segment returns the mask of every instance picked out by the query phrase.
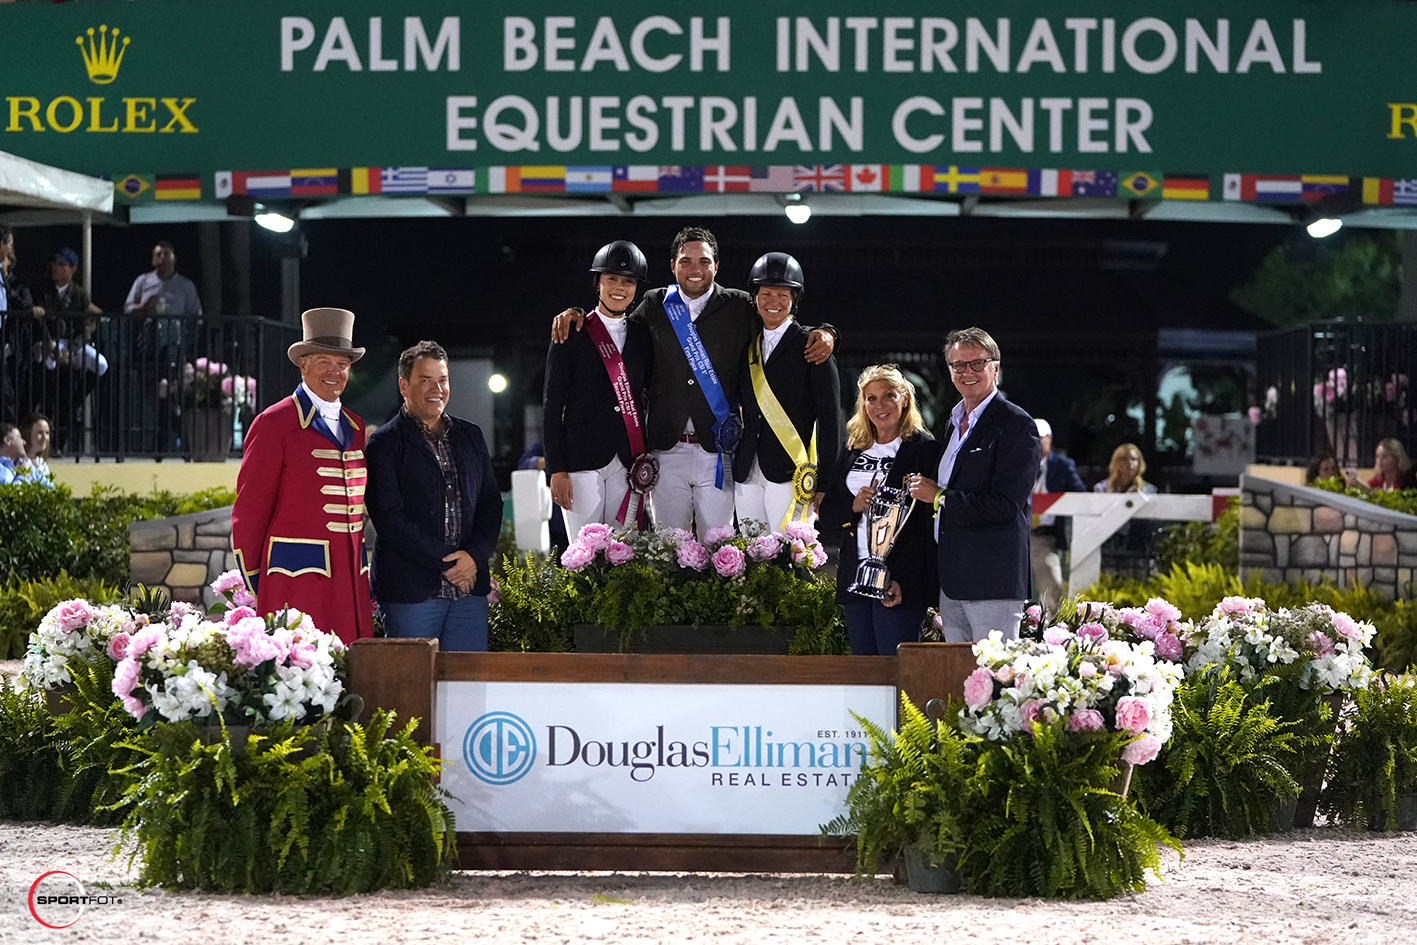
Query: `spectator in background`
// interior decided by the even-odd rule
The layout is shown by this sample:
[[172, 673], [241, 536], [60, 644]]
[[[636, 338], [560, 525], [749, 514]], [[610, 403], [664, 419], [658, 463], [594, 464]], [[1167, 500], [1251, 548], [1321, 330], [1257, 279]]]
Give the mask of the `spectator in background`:
[[1093, 491], [1097, 493], [1123, 493], [1136, 492], [1148, 494], [1156, 494], [1156, 487], [1142, 479], [1147, 467], [1139, 447], [1130, 443], [1124, 443], [1115, 449], [1109, 463], [1109, 476], [1095, 485]]
[[0, 423], [0, 484], [11, 484], [21, 481], [20, 473], [25, 457], [24, 442], [19, 430], [14, 424]]
[[25, 448], [26, 459], [21, 477], [30, 481], [38, 481], [53, 485], [52, 475], [47, 463], [50, 450], [51, 430], [49, 421], [42, 413], [32, 412], [21, 421], [19, 428]]
[[[8, 225], [0, 224], [0, 313], [44, 314], [42, 309], [36, 311], [30, 291], [16, 280], [14, 273], [16, 261], [14, 233]], [[1, 314], [0, 320], [5, 320]]]
[[1356, 473], [1350, 470], [1345, 474], [1349, 486], [1369, 491], [1389, 491], [1414, 487], [1413, 462], [1398, 439], [1389, 437], [1381, 440], [1375, 449], [1375, 475], [1364, 483], [1357, 478]]
[[92, 303], [89, 292], [74, 279], [79, 261], [77, 253], [69, 247], [63, 247], [55, 252], [49, 264], [47, 278], [40, 286], [38, 291], [43, 310], [52, 314], [100, 313], [101, 309]]
[[1305, 484], [1312, 485], [1317, 479], [1327, 479], [1341, 477], [1342, 472], [1336, 459], [1331, 452], [1324, 451], [1313, 457], [1309, 463], [1306, 472]]
[[192, 281], [176, 272], [175, 251], [170, 243], [161, 240], [154, 247], [152, 255], [153, 270], [142, 274], [135, 279], [125, 302], [124, 311], [130, 313], [139, 312], [150, 315], [203, 314], [196, 287]]
[[44, 310], [35, 308], [30, 291], [15, 278], [15, 243], [13, 230], [7, 225], [0, 223], [0, 378], [4, 379], [0, 391], [0, 416], [8, 417], [15, 416], [21, 411], [16, 393], [28, 390], [28, 377], [15, 380], [17, 364], [23, 359], [16, 356], [18, 351], [29, 348], [32, 328], [19, 319], [11, 317], [15, 314], [42, 315]]
[[[1034, 515], [1030, 546], [1035, 598], [1048, 610], [1056, 607], [1064, 595], [1061, 555], [1068, 547], [1067, 523], [1055, 515]], [[1042, 457], [1033, 490], [1035, 494], [1087, 490], [1072, 460], [1051, 450], [1053, 438], [1051, 426], [1047, 420], [1036, 417], [1035, 422], [1039, 433]]]

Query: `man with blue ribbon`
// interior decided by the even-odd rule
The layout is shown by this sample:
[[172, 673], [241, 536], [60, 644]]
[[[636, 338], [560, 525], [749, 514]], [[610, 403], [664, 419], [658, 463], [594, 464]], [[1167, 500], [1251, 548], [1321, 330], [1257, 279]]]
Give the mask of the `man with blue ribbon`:
[[[654, 492], [654, 515], [656, 527], [694, 528], [699, 535], [734, 522], [734, 487], [731, 458], [743, 430], [737, 399], [749, 345], [760, 322], [747, 292], [714, 284], [719, 265], [717, 240], [706, 228], [686, 227], [678, 233], [671, 244], [670, 263], [676, 284], [649, 290], [629, 317], [647, 325], [654, 343], [654, 367], [647, 403], [647, 444], [659, 463], [660, 476]], [[816, 364], [831, 356], [836, 336], [830, 325], [813, 330], [804, 357]], [[568, 310], [553, 324], [553, 340], [564, 340], [577, 313]]]

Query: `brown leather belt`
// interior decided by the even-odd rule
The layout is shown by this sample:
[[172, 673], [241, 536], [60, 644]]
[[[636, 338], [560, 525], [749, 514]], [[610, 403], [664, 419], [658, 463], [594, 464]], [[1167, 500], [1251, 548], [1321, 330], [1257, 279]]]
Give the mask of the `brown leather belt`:
[[679, 436], [678, 441], [684, 443], [697, 444], [700, 442], [698, 437], [695, 435], [686, 433]]

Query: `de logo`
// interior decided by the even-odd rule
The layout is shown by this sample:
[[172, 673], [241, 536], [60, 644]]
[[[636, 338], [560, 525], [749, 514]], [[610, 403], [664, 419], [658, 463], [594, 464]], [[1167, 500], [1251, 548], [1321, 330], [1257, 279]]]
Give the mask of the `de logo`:
[[483, 715], [473, 722], [465, 734], [463, 749], [464, 759], [470, 771], [482, 781], [495, 785], [506, 785], [519, 780], [530, 770], [536, 755], [536, 740], [530, 726], [521, 718], [509, 712], [492, 712]]

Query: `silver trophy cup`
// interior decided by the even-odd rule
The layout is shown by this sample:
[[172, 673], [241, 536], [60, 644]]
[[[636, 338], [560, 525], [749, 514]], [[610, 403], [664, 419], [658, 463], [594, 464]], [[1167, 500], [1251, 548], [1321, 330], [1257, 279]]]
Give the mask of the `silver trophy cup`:
[[859, 564], [855, 582], [848, 588], [851, 593], [875, 599], [884, 599], [890, 584], [890, 575], [884, 559], [890, 552], [917, 501], [903, 488], [882, 487], [873, 495], [867, 510], [868, 533], [867, 538], [868, 557]]

